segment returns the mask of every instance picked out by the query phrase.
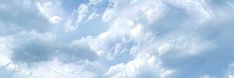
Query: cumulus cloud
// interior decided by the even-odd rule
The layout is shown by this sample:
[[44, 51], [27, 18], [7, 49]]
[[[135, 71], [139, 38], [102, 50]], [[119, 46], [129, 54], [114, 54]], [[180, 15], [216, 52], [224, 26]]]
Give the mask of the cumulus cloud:
[[208, 78], [224, 77], [233, 78], [232, 70], [233, 66], [233, 37], [231, 33], [233, 33], [233, 22], [234, 2], [230, 0], [169, 0], [98, 0], [76, 1], [76, 5], [68, 6], [73, 0], [40, 0], [36, 1], [32, 0], [18, 1], [15, 0], [11, 1], [1, 1], [0, 6], [0, 78], [36, 78], [38, 77], [49, 78], [133, 78]]
[[61, 60], [63, 60], [65, 62], [71, 62], [79, 60], [87, 60], [94, 61], [98, 59], [97, 56], [96, 52], [91, 48], [90, 43], [91, 45], [90, 38], [91, 37], [86, 37], [88, 38], [83, 38], [79, 40], [75, 40], [70, 43], [70, 44], [66, 46], [67, 45], [62, 46], [58, 55], [60, 56], [57, 56], [61, 58]]
[[21, 39], [14, 40], [12, 44], [16, 44], [12, 46], [12, 57], [11, 57], [13, 61], [22, 63], [31, 64], [35, 63], [49, 60], [55, 52], [54, 48], [56, 48], [52, 46], [56, 46], [53, 42], [53, 41], [55, 38], [52, 34], [48, 33], [44, 34], [39, 34], [35, 32], [31, 31], [33, 32], [22, 32], [17, 35], [13, 36], [12, 39], [17, 39], [15, 38], [21, 37]]
[[47, 18], [39, 13], [39, 11], [37, 7], [35, 2], [30, 0], [21, 1], [17, 1], [16, 0], [12, 1], [2, 1], [1, 4], [1, 24], [0, 23], [1, 31], [1, 35], [5, 35], [17, 33], [23, 30], [25, 31], [29, 31], [34, 30], [40, 32], [44, 32], [51, 31], [53, 28], [53, 26], [51, 22], [47, 20]]
[[[92, 22], [91, 20], [90, 22], [90, 20], [100, 17], [100, 14], [103, 13], [99, 11], [103, 8], [105, 8], [104, 4], [105, 6], [105, 4], [103, 0], [88, 0], [88, 3], [83, 3], [81, 4], [75, 9], [73, 11], [66, 21], [65, 26], [65, 30], [68, 31], [74, 32], [74, 31], [78, 30], [79, 27], [83, 25], [86, 25], [87, 27], [87, 23]], [[90, 27], [94, 27], [95, 24], [94, 24]], [[104, 7], [100, 7], [101, 6], [102, 6]], [[99, 6], [99, 9], [96, 8], [98, 8]]]
[[168, 70], [160, 66], [160, 62], [161, 63], [157, 58], [154, 57], [156, 56], [151, 56], [148, 54], [142, 53], [138, 55], [134, 60], [130, 61], [127, 64], [123, 64], [123, 63], [110, 67], [110, 68], [106, 74], [112, 78], [121, 78], [119, 77], [124, 78], [156, 78], [160, 77], [161, 78], [165, 78], [172, 73], [173, 73], [173, 70]]
[[[79, 77], [86, 78], [94, 78], [98, 76], [93, 72], [93, 69], [92, 71], [86, 68], [85, 66], [91, 66], [89, 67], [93, 66], [91, 65], [87, 62], [76, 64], [65, 64], [57, 60], [52, 60], [54, 61], [51, 61], [47, 63], [42, 64], [39, 66], [35, 68], [31, 71], [26, 71], [32, 73], [29, 75], [25, 77], [30, 78], [35, 78], [39, 77], [48, 78], [81, 78]], [[46, 73], [43, 72], [48, 72]]]

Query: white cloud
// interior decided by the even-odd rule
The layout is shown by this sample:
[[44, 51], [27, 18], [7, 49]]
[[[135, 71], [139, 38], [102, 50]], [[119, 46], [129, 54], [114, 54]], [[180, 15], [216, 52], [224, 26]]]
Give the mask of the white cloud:
[[80, 77], [85, 78], [95, 78], [96, 76], [96, 74], [91, 71], [86, 70], [83, 66], [82, 68], [82, 64], [78, 65], [74, 64], [65, 64], [57, 60], [54, 60], [47, 63], [43, 64], [42, 64], [31, 71], [27, 71], [30, 72], [31, 72], [31, 74], [25, 77], [30, 78], [35, 78], [39, 77], [48, 78], [82, 78]]
[[97, 6], [102, 3], [102, 0], [89, 0], [89, 2], [87, 3], [83, 3], [79, 5], [80, 6], [76, 8], [78, 9], [74, 9], [70, 16], [68, 15], [69, 16], [66, 21], [65, 28], [66, 31], [70, 31], [72, 32], [76, 31], [79, 27], [81, 25], [87, 23], [87, 22], [95, 17], [99, 16], [99, 13], [96, 12], [97, 10], [95, 6]]
[[202, 76], [198, 77], [200, 78], [216, 78], [214, 76], [206, 75]]
[[[88, 5], [82, 4], [81, 4], [78, 9], [73, 12], [75, 18], [76, 16], [76, 18], [72, 20], [74, 20], [74, 24], [68, 24], [72, 26], [70, 27], [69, 27], [68, 31], [75, 31], [79, 26], [81, 22], [84, 22], [82, 21], [86, 19], [85, 18], [87, 15], [88, 9]], [[73, 23], [72, 21], [71, 23]]]
[[226, 78], [234, 78], [234, 63], [233, 63], [229, 64], [228, 70], [227, 68], [225, 75], [223, 76]]
[[132, 61], [128, 62], [130, 63], [124, 64], [120, 64], [113, 66], [108, 70], [107, 75], [108, 75], [112, 78], [134, 78], [137, 74], [142, 66], [146, 63], [147, 65], [147, 61], [146, 60], [151, 56], [147, 54], [142, 54], [144, 55], [140, 56]]
[[[48, 21], [46, 17], [39, 13], [38, 14], [39, 10], [35, 4], [37, 4], [33, 1], [29, 0], [19, 1], [16, 0], [12, 1], [2, 1], [1, 4], [4, 7], [0, 8], [1, 13], [0, 26], [0, 34], [2, 35], [6, 35], [18, 33], [22, 31], [30, 31], [34, 30], [40, 32], [46, 32], [51, 31], [55, 29], [51, 22]], [[55, 19], [54, 17], [53, 19]], [[56, 18], [57, 20], [57, 17]]]
[[40, 13], [44, 16], [48, 18], [48, 22], [49, 21], [54, 24], [55, 24], [59, 23], [62, 19], [62, 17], [64, 13], [62, 7], [61, 9], [62, 6], [61, 1], [57, 0], [58, 1], [54, 0], [49, 0], [51, 1], [39, 1], [35, 4], [37, 4], [37, 7]]
[[18, 66], [13, 69], [10, 69], [6, 67], [2, 67], [1, 65], [0, 69], [2, 73], [0, 76], [1, 77], [6, 78], [4, 77], [13, 78], [36, 78], [40, 77], [47, 78], [81, 78], [79, 77], [86, 78], [95, 78], [98, 76], [92, 71], [95, 71], [95, 69], [90, 70], [89, 68], [94, 68], [92, 67], [98, 66], [96, 67], [97, 69], [99, 65], [98, 64], [94, 62], [90, 62], [86, 61], [74, 63], [67, 64], [55, 59], [56, 60], [47, 61], [49, 62], [39, 64], [36, 66], [29, 68], [21, 66]]
[[210, 10], [208, 6], [207, 7], [205, 1], [201, 0], [189, 1], [191, 0], [165, 0], [165, 2], [169, 3], [171, 5], [185, 10], [190, 16], [191, 17], [197, 21], [202, 22], [206, 22], [208, 20], [212, 19], [213, 16], [211, 15], [213, 15]]
[[5, 38], [1, 37], [0, 40], [0, 48], [1, 46], [0, 51], [0, 56], [1, 54], [0, 59], [0, 66], [2, 66], [6, 65], [13, 62], [11, 60], [9, 57], [10, 57], [11, 49], [9, 48], [13, 45], [11, 45], [12, 39], [8, 38], [9, 37]]
[[161, 1], [157, 0], [141, 1], [134, 1], [136, 2], [129, 0], [125, 1], [121, 1], [111, 0], [110, 2], [114, 3], [112, 4], [114, 5], [108, 5], [112, 7], [113, 8], [109, 8], [104, 12], [103, 17], [103, 21], [112, 22], [107, 20], [111, 20], [113, 21], [119, 18], [124, 18], [122, 17], [129, 19], [133, 21], [136, 21], [144, 23], [143, 21], [145, 20], [149, 22], [149, 23], [158, 18], [162, 15], [163, 15], [163, 11], [165, 7], [165, 6]]
[[[160, 62], [161, 63], [155, 56], [151, 56], [151, 55], [146, 53], [142, 53], [138, 55], [134, 60], [130, 61], [126, 64], [120, 63], [122, 64], [118, 64], [111, 67], [110, 68], [106, 74], [107, 75], [112, 78], [146, 78], [144, 77], [151, 78], [159, 77], [161, 78], [165, 78], [172, 73], [173, 73], [173, 70], [167, 70], [160, 66]], [[155, 71], [156, 70], [158, 71]]]
[[87, 38], [83, 38], [79, 40], [75, 40], [70, 43], [67, 45], [60, 46], [58, 49], [58, 58], [63, 61], [68, 63], [73, 62], [79, 61], [81, 60], [85, 60], [94, 61], [98, 60], [97, 54], [96, 53], [92, 48], [90, 45], [91, 45], [91, 37], [85, 37]]
[[[211, 49], [213, 46], [212, 42], [207, 41], [197, 34], [194, 34], [201, 25], [205, 22], [210, 20], [212, 16], [208, 11], [209, 11], [207, 6], [203, 6], [203, 3], [198, 1], [186, 1], [190, 4], [187, 5], [186, 2], [180, 1], [167, 1], [153, 0], [151, 1], [143, 1], [145, 2], [137, 1], [133, 2], [129, 1], [112, 1], [113, 3], [112, 7], [107, 9], [104, 13], [103, 17], [103, 21], [111, 25], [110, 29], [106, 32], [102, 34], [100, 38], [105, 38], [101, 41], [108, 41], [104, 40], [113, 37], [116, 39], [116, 37], [121, 39], [127, 37], [128, 40], [132, 41], [135, 44], [130, 46], [132, 46], [129, 51], [134, 57], [142, 53], [148, 53], [160, 59], [164, 57], [163, 55], [176, 54], [175, 56], [168, 56], [177, 58], [182, 57], [187, 58], [185, 57], [194, 56], [200, 54], [208, 49]], [[169, 26], [171, 26], [173, 30], [165, 31], [166, 33], [162, 36], [156, 34], [160, 33], [165, 33], [163, 32], [151, 29], [157, 32], [151, 32], [146, 29], [150, 29], [149, 25], [153, 24], [158, 21], [165, 20], [163, 19], [172, 16], [166, 16], [166, 14], [168, 9], [179, 10], [178, 7], [187, 12], [181, 12], [188, 15], [188, 18], [184, 18], [187, 20], [182, 20], [182, 23], [178, 25], [183, 27], [178, 27], [173, 29], [173, 24]], [[137, 72], [139, 66], [134, 67], [133, 65], [131, 70], [129, 69], [133, 61], [131, 61], [126, 64], [121, 63], [117, 65], [110, 68], [107, 74], [111, 77], [115, 78], [120, 77], [134, 77], [139, 74]], [[164, 26], [159, 23], [168, 23], [166, 22], [159, 22], [158, 30]], [[137, 60], [135, 65], [142, 65], [141, 61]], [[196, 25], [188, 27], [188, 21], [191, 25], [191, 22]], [[191, 33], [183, 30], [185, 29], [191, 30]], [[108, 42], [98, 43], [98, 44], [108, 44]], [[114, 52], [113, 50], [108, 50], [104, 52]], [[159, 74], [162, 72], [152, 72], [155, 74]], [[201, 18], [205, 18], [205, 20], [201, 20]], [[135, 72], [131, 73], [131, 71], [137, 71]], [[170, 8], [174, 6], [176, 8]], [[115, 44], [119, 44], [116, 41]], [[180, 4], [185, 4], [181, 6]], [[173, 71], [168, 71], [169, 73]], [[160, 67], [163, 69], [163, 66]], [[98, 46], [100, 49], [100, 45]], [[105, 48], [105, 46], [101, 46]], [[172, 14], [173, 17], [173, 11]], [[130, 23], [127, 22], [130, 21]], [[143, 60], [144, 61], [147, 59]]]
[[[227, 22], [225, 21], [233, 18], [229, 17], [227, 20], [226, 16], [234, 16], [224, 10], [220, 10], [223, 12], [216, 12], [218, 10], [210, 7], [209, 1], [199, 0], [192, 1], [186, 0], [107, 0], [90, 0], [86, 2], [73, 2], [79, 4], [76, 9], [72, 9], [72, 13], [65, 12], [63, 5], [64, 0], [59, 1], [55, 0], [43, 0], [35, 1], [27, 0], [22, 2], [18, 1], [4, 1], [0, 3], [0, 31], [0, 73], [0, 77], [25, 78], [35, 78], [39, 77], [48, 78], [101, 78], [105, 77], [118, 78], [174, 78], [193, 77], [210, 78], [210, 75], [203, 75], [206, 74], [212, 74], [213, 72], [207, 70], [213, 68], [206, 63], [210, 63], [213, 58], [220, 58], [222, 54], [226, 56], [231, 55], [232, 48], [223, 48], [231, 44], [232, 40], [232, 36], [227, 34], [232, 33], [232, 23]], [[230, 70], [225, 77], [233, 77], [233, 73], [230, 73], [233, 66], [230, 66]], [[222, 53], [215, 55], [219, 51], [223, 51], [230, 54]], [[103, 24], [107, 25], [105, 30], [101, 28]], [[217, 62], [223, 65], [228, 61], [221, 62]], [[212, 19], [215, 17], [223, 17], [220, 19]], [[196, 70], [192, 72], [187, 72], [191, 69]], [[232, 8], [232, 4], [231, 3], [227, 5]], [[96, 35], [88, 34], [86, 33], [95, 33]], [[205, 69], [202, 72], [198, 69]], [[95, 32], [95, 30], [100, 30], [100, 32]], [[192, 75], [185, 76], [189, 73]], [[208, 54], [211, 58], [207, 58]]]
[[[28, 66], [30, 66], [36, 63], [47, 61], [51, 59], [53, 54], [55, 53], [55, 48], [58, 46], [54, 45], [53, 45], [56, 38], [53, 33], [47, 33], [41, 34], [37, 32], [33, 31], [29, 32], [24, 32], [24, 31], [17, 34], [9, 37], [12, 39], [13, 39], [12, 44], [15, 44], [10, 47], [11, 51], [11, 56], [8, 58], [11, 58], [12, 61], [15, 61], [13, 62], [20, 65], [22, 64]], [[19, 38], [20, 36], [20, 39], [16, 39]]]

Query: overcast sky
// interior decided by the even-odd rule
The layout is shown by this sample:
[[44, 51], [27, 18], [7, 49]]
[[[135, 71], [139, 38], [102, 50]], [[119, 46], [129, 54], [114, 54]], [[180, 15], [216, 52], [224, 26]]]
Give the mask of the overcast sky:
[[234, 78], [234, 0], [0, 0], [0, 78]]

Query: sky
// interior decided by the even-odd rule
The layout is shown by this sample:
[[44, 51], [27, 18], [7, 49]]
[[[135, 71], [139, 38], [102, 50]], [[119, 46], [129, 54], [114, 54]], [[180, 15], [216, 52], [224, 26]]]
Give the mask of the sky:
[[0, 0], [0, 78], [234, 78], [234, 0]]

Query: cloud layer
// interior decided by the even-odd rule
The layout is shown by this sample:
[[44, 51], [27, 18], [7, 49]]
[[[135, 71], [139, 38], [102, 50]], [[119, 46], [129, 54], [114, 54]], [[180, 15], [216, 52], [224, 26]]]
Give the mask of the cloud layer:
[[143, 0], [77, 0], [13, 0], [11, 1], [1, 1], [0, 6], [0, 78], [37, 78], [41, 77], [46, 78], [233, 78], [234, 58], [233, 48], [234, 38], [232, 35], [234, 29], [233, 25], [234, 17], [234, 1], [230, 0]]

